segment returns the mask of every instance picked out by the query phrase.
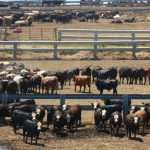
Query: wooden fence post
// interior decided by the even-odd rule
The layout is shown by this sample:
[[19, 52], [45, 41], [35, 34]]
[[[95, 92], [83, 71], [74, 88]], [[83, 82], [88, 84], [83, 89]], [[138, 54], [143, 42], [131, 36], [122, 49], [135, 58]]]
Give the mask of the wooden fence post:
[[12, 54], [13, 52], [13, 58], [14, 60], [17, 59], [17, 52], [16, 54], [17, 47], [17, 43], [14, 43], [14, 48]]
[[42, 26], [41, 29], [41, 38], [43, 41], [43, 35]]
[[127, 114], [128, 114], [128, 108], [129, 110], [128, 106], [129, 107], [128, 105], [129, 99], [128, 95], [123, 95], [123, 106], [122, 104], [123, 112], [123, 118], [124, 120]]
[[65, 94], [61, 94], [60, 97], [60, 106], [64, 105], [65, 103]]
[[[132, 46], [133, 47], [132, 50], [132, 57], [135, 59], [137, 59], [135, 54], [136, 48], [136, 43], [133, 43]], [[132, 41], [136, 40], [135, 39], [135, 32], [132, 32]]]

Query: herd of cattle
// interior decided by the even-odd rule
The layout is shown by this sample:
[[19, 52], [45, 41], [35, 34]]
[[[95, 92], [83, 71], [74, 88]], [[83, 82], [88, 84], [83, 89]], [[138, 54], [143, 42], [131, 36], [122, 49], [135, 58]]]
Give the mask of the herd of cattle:
[[[89, 89], [88, 92], [91, 92], [91, 86], [92, 86], [91, 82], [96, 85], [96, 87], [100, 93], [101, 94], [103, 94], [103, 90], [109, 90], [107, 91], [113, 90], [113, 94], [117, 94], [117, 88], [118, 84], [124, 84], [124, 79], [128, 80], [127, 81], [127, 84], [149, 84], [150, 86], [150, 68], [135, 67], [129, 68], [131, 67], [122, 67], [118, 69], [114, 67], [112, 67], [105, 69], [99, 66], [95, 66], [93, 67], [89, 66], [82, 68], [74, 68], [66, 70], [56, 71], [49, 71], [41, 70], [38, 68], [33, 69], [32, 71], [24, 66], [23, 64], [9, 63], [6, 65], [2, 63], [1, 62], [0, 69], [0, 93], [4, 93], [7, 92], [8, 94], [25, 93], [34, 93], [49, 94], [50, 89], [51, 90], [51, 94], [57, 93], [58, 88], [63, 89], [63, 88], [67, 83], [71, 84], [71, 80], [72, 81], [74, 82], [75, 92], [78, 85], [80, 88], [80, 93], [82, 89], [83, 86], [85, 93], [86, 87], [87, 85]], [[118, 75], [120, 79], [120, 83], [117, 79]]]
[[[14, 62], [9, 63], [0, 63], [0, 93], [25, 93], [30, 92], [49, 93], [50, 88], [53, 95], [55, 89], [57, 93], [57, 91], [59, 82], [61, 90], [67, 83], [71, 84], [71, 80], [73, 80], [75, 87], [80, 86], [80, 92], [83, 85], [85, 93], [86, 88], [86, 84], [89, 88], [89, 92], [91, 92], [91, 82], [95, 83], [96, 86], [102, 95], [104, 89], [110, 90], [113, 89], [113, 93], [117, 95], [117, 86], [119, 82], [116, 78], [119, 74], [121, 84], [124, 83], [124, 79], [127, 78], [127, 84], [150, 84], [150, 68], [134, 68], [124, 67], [119, 69], [112, 67], [107, 69], [103, 69], [97, 66], [93, 67], [89, 66], [84, 68], [75, 68], [67, 70], [54, 72], [41, 70], [38, 67], [32, 70], [25, 68], [24, 64], [18, 64]], [[47, 115], [46, 119], [47, 129], [51, 123], [53, 126], [53, 133], [58, 133], [62, 132], [65, 127], [71, 132], [81, 126], [81, 114], [82, 110], [80, 105], [76, 105], [66, 106], [68, 105], [45, 107], [36, 105], [35, 100], [31, 99], [26, 100], [15, 99], [9, 100], [7, 105], [0, 104], [0, 123], [7, 123], [5, 117], [11, 117], [11, 126], [13, 127], [14, 133], [17, 133], [18, 129], [22, 127], [24, 142], [28, 142], [28, 137], [31, 137], [31, 144], [35, 136], [36, 144], [39, 137], [45, 115]], [[113, 100], [105, 99], [104, 101], [105, 105], [103, 106], [98, 103], [92, 103], [94, 112], [95, 127], [98, 132], [102, 130], [106, 131], [107, 127], [110, 127], [111, 135], [118, 135], [119, 129], [123, 126], [122, 109], [123, 100]], [[150, 118], [150, 104], [146, 103], [141, 106], [143, 107], [135, 106], [130, 107], [129, 114], [124, 118], [124, 123], [128, 137], [131, 138], [131, 134], [132, 132], [136, 138], [136, 133], [140, 133], [140, 128], [142, 128], [142, 134], [144, 134], [145, 127], [148, 127]], [[129, 106], [132, 104], [129, 100]]]
[[[119, 11], [108, 11], [104, 12], [88, 11], [72, 10], [68, 11], [56, 10], [52, 11], [54, 12], [41, 12], [37, 11], [27, 12], [23, 12], [13, 13], [13, 12], [6, 15], [6, 13], [2, 14], [0, 14], [0, 26], [4, 26], [2, 25], [9, 26], [13, 26], [11, 27], [20, 26], [30, 26], [34, 20], [35, 23], [36, 22], [44, 22], [69, 23], [73, 21], [73, 20], [77, 20], [80, 22], [97, 22], [100, 18], [113, 19], [115, 20], [121, 17], [120, 16]], [[132, 23], [135, 22], [135, 18], [129, 17], [127, 18], [125, 18], [124, 22]], [[113, 21], [112, 22], [113, 24]]]
[[[65, 105], [59, 106], [61, 105], [49, 106], [45, 107], [36, 105], [35, 100], [31, 99], [21, 100], [17, 102], [9, 103], [8, 105], [4, 105], [0, 104], [0, 125], [9, 125], [5, 118], [6, 117], [10, 117], [10, 124], [12, 127], [15, 134], [17, 134], [19, 129], [22, 129], [23, 141], [28, 144], [28, 137], [30, 137], [31, 145], [34, 139], [36, 144], [41, 132], [44, 127], [45, 123], [47, 124], [47, 129], [49, 129], [49, 125], [52, 124], [52, 134], [59, 134], [65, 131], [73, 132], [77, 130], [82, 124], [81, 117], [82, 119], [82, 110], [80, 105], [72, 105], [68, 106], [64, 104]], [[105, 105], [100, 105], [100, 103], [90, 103], [93, 107], [94, 113], [94, 117], [95, 127], [97, 132], [105, 132], [110, 130], [110, 136], [119, 136], [119, 133], [123, 133], [122, 132], [121, 128], [125, 128], [128, 139], [132, 138], [132, 133], [135, 139], [137, 134], [145, 134], [145, 128], [149, 127], [150, 113], [150, 104], [148, 103], [141, 106], [130, 106], [128, 113], [123, 120], [122, 113], [122, 108], [123, 100], [106, 99], [103, 100]]]

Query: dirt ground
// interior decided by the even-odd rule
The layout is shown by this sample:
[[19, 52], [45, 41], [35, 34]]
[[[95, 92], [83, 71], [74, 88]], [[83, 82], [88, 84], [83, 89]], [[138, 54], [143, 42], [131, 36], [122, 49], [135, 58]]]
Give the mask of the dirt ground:
[[[138, 150], [136, 149], [145, 150], [149, 150], [150, 144], [149, 140], [150, 138], [150, 129], [146, 129], [146, 133], [144, 136], [138, 135], [136, 139], [129, 140], [125, 135], [125, 131], [123, 125], [119, 133], [119, 137], [111, 137], [109, 133], [109, 128], [107, 133], [102, 132], [98, 133], [95, 130], [93, 117], [94, 111], [83, 111], [82, 116], [82, 127], [79, 128], [77, 132], [69, 133], [65, 130], [62, 135], [52, 135], [52, 127], [51, 125], [50, 130], [46, 130], [46, 125], [43, 125], [43, 129], [40, 135], [40, 138], [37, 145], [32, 145], [23, 143], [22, 134], [22, 130], [19, 130], [17, 135], [14, 134], [11, 126], [0, 126], [0, 146], [8, 146], [3, 149], [26, 150], [81, 150], [109, 150], [113, 149], [118, 150]], [[53, 60], [47, 59], [53, 54], [49, 53], [29, 53], [24, 53], [18, 54], [18, 59], [16, 62], [25, 64], [26, 67], [32, 69], [37, 67], [46, 70], [62, 70], [69, 69], [75, 67], [81, 68], [84, 66], [93, 65], [91, 66], [98, 65], [103, 68], [107, 68], [111, 66], [118, 67], [126, 66], [133, 67], [150, 67], [150, 53], [140, 52], [137, 55], [139, 60], [132, 60], [130, 52], [124, 53], [114, 52], [116, 53], [110, 52], [100, 53], [101, 59], [99, 60], [88, 60], [92, 53], [86, 53], [80, 52], [74, 56], [62, 56], [66, 59], [69, 57], [69, 60]], [[150, 22], [142, 22], [130, 24], [110, 24], [109, 20], [103, 23], [101, 19], [98, 23], [82, 23], [60, 24], [58, 25], [54, 23], [34, 24], [36, 28], [36, 26], [45, 26], [67, 28], [82, 28], [105, 29], [140, 29], [138, 30], [146, 29], [150, 29]], [[150, 94], [150, 87], [148, 84], [144, 85], [130, 85], [122, 84], [118, 86], [118, 94]], [[71, 86], [66, 85], [63, 90], [58, 91], [59, 94], [64, 93], [74, 93], [74, 87], [72, 82]], [[78, 100], [72, 101], [67, 100], [65, 104], [89, 104], [95, 101], [89, 100], [83, 100], [79, 102]], [[0, 61], [11, 60], [11, 53], [1, 53], [0, 57]], [[59, 104], [55, 101], [43, 100], [36, 100], [36, 104]], [[94, 85], [92, 85], [92, 93], [99, 93]], [[144, 100], [138, 101], [133, 100], [133, 104], [140, 104]], [[86, 60], [77, 59], [78, 57], [88, 59]], [[110, 92], [104, 91], [104, 94], [112, 93], [112, 91]], [[103, 104], [101, 100], [97, 100], [102, 104]]]

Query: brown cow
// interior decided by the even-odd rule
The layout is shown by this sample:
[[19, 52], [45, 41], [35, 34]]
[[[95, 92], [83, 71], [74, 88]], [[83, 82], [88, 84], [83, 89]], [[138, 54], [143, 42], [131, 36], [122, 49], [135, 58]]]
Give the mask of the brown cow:
[[44, 93], [44, 89], [45, 89], [45, 93], [47, 93], [48, 95], [50, 87], [51, 89], [51, 94], [53, 94], [54, 90], [56, 90], [56, 94], [57, 94], [58, 84], [58, 78], [55, 76], [51, 76], [47, 77], [43, 77], [42, 80], [41, 84], [42, 88], [42, 95]]
[[87, 84], [89, 88], [89, 92], [91, 92], [90, 88], [91, 90], [91, 78], [88, 76], [73, 76], [73, 80], [75, 83], [75, 90], [76, 92], [76, 87], [79, 86], [80, 86], [80, 91], [81, 93], [81, 89], [82, 85], [84, 88], [84, 92], [85, 92], [86, 86]]

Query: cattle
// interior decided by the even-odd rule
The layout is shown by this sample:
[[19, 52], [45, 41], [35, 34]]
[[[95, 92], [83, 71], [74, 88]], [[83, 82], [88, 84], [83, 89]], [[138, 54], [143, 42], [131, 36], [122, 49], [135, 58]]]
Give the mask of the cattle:
[[45, 116], [45, 109], [41, 106], [36, 106], [36, 111], [35, 109], [36, 114], [36, 118], [38, 121], [43, 122], [43, 120]]
[[141, 107], [140, 110], [136, 111], [133, 115], [134, 117], [138, 117], [140, 120], [140, 125], [142, 125], [142, 134], [144, 134], [145, 127], [147, 123], [147, 115], [146, 108], [145, 107]]
[[149, 81], [148, 81], [150, 85], [150, 68], [142, 68], [144, 69], [143, 76], [144, 84], [146, 84], [148, 78]]
[[97, 79], [98, 78], [98, 74], [99, 70], [101, 70], [103, 69], [99, 66], [94, 66], [92, 69], [92, 81], [94, 84], [95, 78]]
[[128, 114], [125, 119], [124, 123], [126, 127], [126, 133], [128, 138], [131, 139], [131, 136], [133, 132], [135, 139], [136, 137], [137, 131], [139, 130], [140, 122], [140, 118], [136, 116], [134, 116], [130, 114]]
[[41, 85], [42, 89], [42, 93], [44, 93], [44, 89], [45, 89], [45, 93], [49, 93], [49, 89], [51, 88], [51, 94], [55, 93], [54, 92], [54, 90], [56, 90], [56, 94], [57, 94], [58, 84], [58, 78], [55, 76], [48, 77], [47, 75], [47, 77], [43, 77], [42, 80]]
[[90, 66], [86, 67], [85, 67], [81, 69], [81, 74], [82, 76], [85, 75], [90, 77], [91, 79], [91, 74], [92, 72]]
[[109, 118], [109, 117], [106, 110], [104, 109], [99, 108], [95, 111], [94, 116], [95, 123], [96, 129], [97, 131], [101, 131], [101, 130], [103, 127], [105, 132], [106, 130], [106, 128], [107, 122]]
[[117, 68], [112, 67], [107, 69], [102, 69], [98, 71], [98, 79], [116, 79], [117, 75]]
[[8, 106], [1, 104], [0, 105], [0, 118], [1, 122], [4, 122], [2, 123], [7, 124], [6, 119], [5, 121], [5, 117], [10, 117], [9, 109]]
[[124, 84], [124, 80], [126, 77], [127, 83], [128, 85], [130, 77], [131, 72], [131, 68], [127, 67], [122, 67], [119, 69], [119, 73], [120, 83], [122, 82], [122, 84]]
[[56, 22], [59, 23], [59, 22], [64, 23], [69, 23], [70, 21], [69, 16], [67, 15], [58, 15], [56, 19]]
[[26, 79], [27, 78], [22, 78], [20, 82], [20, 92], [26, 94], [30, 86], [30, 80]]
[[103, 127], [105, 131], [106, 130], [106, 126], [107, 122], [110, 117], [112, 113], [116, 112], [116, 111], [120, 113], [122, 112], [122, 106], [118, 105], [112, 105], [100, 106], [99, 104], [95, 103], [94, 104], [94, 108], [95, 112], [94, 115], [95, 123], [97, 131], [100, 131]]
[[89, 92], [91, 92], [91, 78], [88, 76], [73, 76], [73, 80], [75, 85], [75, 90], [76, 92], [76, 87], [79, 86], [80, 86], [80, 93], [81, 91], [82, 85], [84, 88], [84, 93], [86, 89], [86, 84], [89, 88]]
[[139, 84], [143, 84], [142, 83], [143, 78], [144, 70], [143, 68], [132, 67], [134, 68], [131, 68], [130, 80], [130, 84], [133, 84], [134, 81], [136, 85], [138, 80], [139, 80]]
[[132, 105], [129, 110], [129, 114], [133, 114], [139, 110], [141, 108], [135, 105]]
[[51, 106], [53, 107], [48, 107], [47, 110], [47, 128], [49, 128], [49, 124], [53, 123], [52, 122], [52, 119], [55, 112], [55, 111], [59, 110], [62, 111], [62, 108], [59, 106]]
[[124, 19], [124, 22], [128, 23], [132, 23], [136, 22], [136, 18], [135, 17], [132, 17]]
[[55, 76], [58, 78], [58, 82], [60, 82], [61, 88], [62, 89], [63, 89], [64, 84], [67, 78], [67, 72], [65, 71], [56, 71], [58, 72], [54, 73], [54, 77]]
[[53, 131], [54, 133], [58, 131], [59, 131], [63, 130], [61, 129], [64, 128], [64, 124], [65, 125], [63, 112], [60, 110], [56, 110], [53, 115], [52, 118], [53, 127]]
[[12, 117], [11, 115], [13, 129], [15, 134], [18, 132], [16, 132], [17, 130], [18, 125], [19, 127], [23, 127], [24, 121], [28, 119], [31, 120], [32, 120], [32, 115], [28, 113], [18, 110], [14, 110], [12, 113]]
[[105, 89], [109, 91], [112, 89], [113, 89], [113, 94], [117, 94], [117, 92], [118, 80], [97, 80], [96, 82], [96, 86], [97, 88], [100, 92], [100, 94], [103, 94], [103, 90]]
[[121, 107], [123, 103], [123, 99], [104, 99], [104, 104], [107, 105], [121, 105]]
[[33, 137], [35, 137], [35, 141], [37, 141], [35, 142], [37, 145], [37, 142], [41, 129], [42, 122], [41, 124], [41, 122], [37, 122], [33, 121], [27, 119], [27, 120], [24, 121], [23, 128], [23, 140], [26, 144], [27, 143], [28, 137], [29, 135], [31, 138], [31, 143], [32, 145]]
[[31, 89], [33, 92], [37, 92], [37, 89], [40, 94], [41, 83], [42, 79], [40, 75], [35, 74], [35, 76], [34, 74], [31, 78]]
[[70, 69], [65, 72], [67, 72], [66, 79], [66, 83], [68, 80], [70, 86], [71, 84], [71, 79], [72, 79], [74, 75], [79, 75], [79, 68], [73, 68], [75, 69]]
[[111, 130], [111, 136], [114, 136], [115, 134], [115, 129], [116, 131], [116, 135], [118, 135], [118, 131], [122, 123], [122, 117], [121, 113], [116, 111], [117, 112], [112, 113], [110, 117], [109, 122]]
[[21, 93], [21, 88], [20, 84], [23, 78], [22, 76], [18, 75], [14, 77], [13, 82], [14, 80], [17, 84], [18, 88], [18, 92]]
[[35, 105], [35, 100], [33, 99], [22, 99], [18, 102], [22, 105], [26, 104], [31, 105], [29, 104]]
[[67, 110], [66, 107], [68, 106], [64, 105], [63, 106], [63, 111], [66, 111], [65, 115], [66, 117], [67, 126], [69, 130], [69, 132], [73, 131], [74, 124], [76, 129], [77, 131], [77, 127], [81, 125], [81, 106], [79, 105], [74, 105], [70, 106]]

